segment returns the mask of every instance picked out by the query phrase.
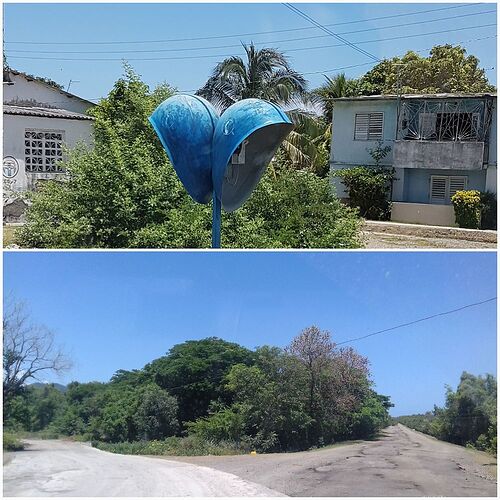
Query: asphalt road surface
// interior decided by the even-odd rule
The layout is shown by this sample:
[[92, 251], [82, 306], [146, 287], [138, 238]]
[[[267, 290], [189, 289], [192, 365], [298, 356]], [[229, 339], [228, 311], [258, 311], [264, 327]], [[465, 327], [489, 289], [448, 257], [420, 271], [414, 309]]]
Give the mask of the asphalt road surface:
[[368, 441], [314, 451], [294, 453], [228, 457], [176, 457], [180, 460], [209, 466], [261, 484], [290, 496], [496, 496], [495, 459], [487, 454], [470, 450], [434, 439], [397, 424], [384, 430], [380, 440]]
[[213, 496], [284, 496], [263, 486], [246, 481], [231, 474], [201, 466], [146, 457], [119, 455], [104, 452], [80, 443], [48, 440], [46, 441], [28, 441], [29, 446], [27, 450], [10, 454], [4, 467], [4, 496], [43, 496], [114, 497]]

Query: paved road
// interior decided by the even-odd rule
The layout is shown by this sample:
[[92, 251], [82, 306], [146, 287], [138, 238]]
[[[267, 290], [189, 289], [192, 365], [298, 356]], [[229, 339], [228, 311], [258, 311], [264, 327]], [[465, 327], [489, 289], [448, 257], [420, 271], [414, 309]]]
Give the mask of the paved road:
[[254, 481], [290, 496], [492, 496], [496, 496], [496, 481], [492, 473], [496, 462], [492, 456], [439, 441], [400, 425], [387, 428], [379, 441], [364, 441], [359, 443], [307, 452], [250, 456], [222, 457], [177, 457], [185, 462], [207, 465], [222, 471], [230, 472], [250, 481]]
[[11, 453], [4, 468], [4, 496], [46, 496], [118, 497], [208, 496], [282, 496], [282, 494], [227, 473], [201, 466], [146, 457], [116, 455], [97, 450], [83, 444], [60, 441], [30, 441], [27, 451]]

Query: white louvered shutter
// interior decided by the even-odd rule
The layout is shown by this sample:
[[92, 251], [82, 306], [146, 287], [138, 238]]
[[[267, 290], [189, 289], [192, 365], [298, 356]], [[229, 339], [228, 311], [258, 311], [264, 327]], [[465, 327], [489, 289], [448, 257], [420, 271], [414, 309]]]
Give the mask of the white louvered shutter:
[[381, 140], [383, 137], [383, 112], [376, 112], [374, 113], [357, 113], [355, 116], [355, 131], [354, 140]]
[[447, 185], [448, 177], [444, 176], [431, 176], [430, 199], [431, 203], [440, 204], [445, 204], [447, 196]]
[[451, 197], [458, 191], [461, 191], [466, 189], [467, 185], [467, 177], [463, 176], [453, 176], [448, 179], [450, 179], [449, 196], [449, 197], [451, 201]]
[[370, 113], [369, 118], [368, 136], [368, 140], [381, 140], [383, 137], [383, 113], [379, 112], [375, 113]]
[[368, 140], [369, 116], [367, 112], [362, 114], [355, 114], [355, 135], [354, 140]]

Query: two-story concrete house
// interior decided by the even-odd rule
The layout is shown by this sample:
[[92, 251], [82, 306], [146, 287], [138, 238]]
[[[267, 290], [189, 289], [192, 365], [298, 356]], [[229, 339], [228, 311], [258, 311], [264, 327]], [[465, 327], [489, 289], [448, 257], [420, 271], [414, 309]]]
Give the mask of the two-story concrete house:
[[[456, 191], [466, 189], [497, 192], [496, 94], [433, 94], [429, 95], [378, 95], [335, 99], [333, 121], [333, 134], [330, 163], [332, 171], [362, 165], [374, 165], [373, 159], [367, 150], [377, 147], [378, 140], [392, 148], [390, 152], [380, 164], [395, 169], [395, 180], [392, 187], [392, 199], [393, 203], [391, 219], [396, 221], [449, 226], [456, 225], [451, 198]], [[339, 197], [347, 197], [341, 181], [334, 181]]]
[[64, 173], [58, 163], [63, 157], [65, 147], [72, 148], [79, 142], [92, 145], [92, 127], [93, 119], [86, 113], [93, 103], [49, 84], [41, 80], [11, 69], [5, 69], [3, 76], [3, 175], [4, 197], [4, 221], [13, 222], [21, 219], [25, 204], [19, 194], [25, 191], [35, 189], [37, 183], [44, 180], [61, 178]]

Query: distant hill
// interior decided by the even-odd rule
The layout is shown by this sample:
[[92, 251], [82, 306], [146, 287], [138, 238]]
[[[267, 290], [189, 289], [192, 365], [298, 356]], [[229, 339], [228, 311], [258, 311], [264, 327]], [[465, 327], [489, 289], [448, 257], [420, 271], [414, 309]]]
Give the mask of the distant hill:
[[53, 386], [53, 387], [61, 392], [65, 393], [67, 390], [67, 386], [61, 384], [55, 383], [43, 383], [38, 382], [30, 384], [29, 383], [28, 387], [43, 388], [47, 386]]

